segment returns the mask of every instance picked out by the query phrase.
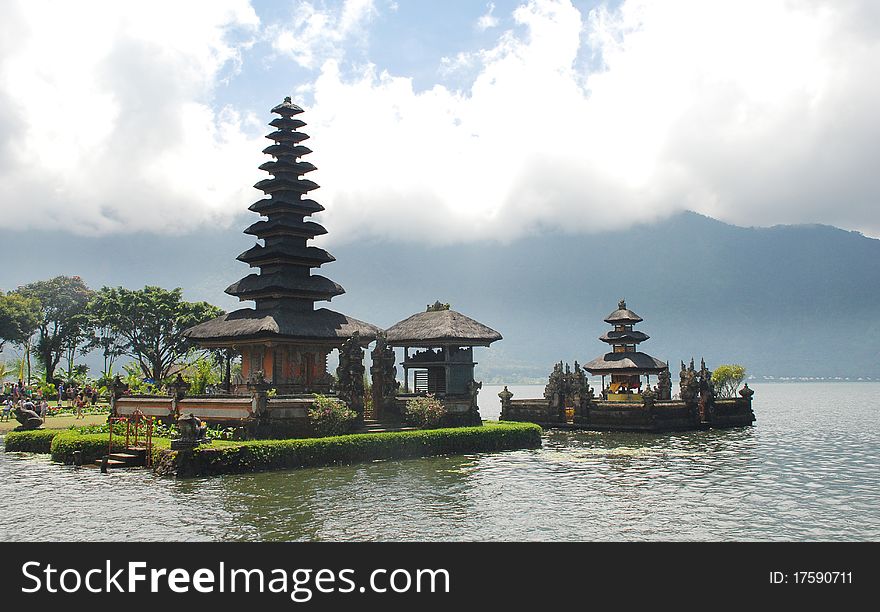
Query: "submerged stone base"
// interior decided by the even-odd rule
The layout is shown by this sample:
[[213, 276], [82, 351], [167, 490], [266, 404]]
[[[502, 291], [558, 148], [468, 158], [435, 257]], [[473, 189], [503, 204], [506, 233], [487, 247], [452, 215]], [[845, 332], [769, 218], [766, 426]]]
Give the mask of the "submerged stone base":
[[679, 400], [657, 401], [652, 404], [596, 401], [589, 401], [568, 410], [555, 408], [545, 399], [510, 399], [502, 404], [502, 420], [532, 422], [548, 428], [582, 429], [600, 431], [634, 431], [657, 432], [694, 430], [698, 429], [735, 427], [751, 425], [756, 420], [749, 398], [717, 399], [701, 410], [698, 404]]

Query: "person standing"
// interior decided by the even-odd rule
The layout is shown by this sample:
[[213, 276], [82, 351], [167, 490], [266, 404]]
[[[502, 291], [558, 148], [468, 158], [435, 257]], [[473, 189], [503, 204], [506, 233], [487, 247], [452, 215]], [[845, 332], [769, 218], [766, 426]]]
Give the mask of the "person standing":
[[49, 405], [47, 400], [44, 396], [40, 403], [40, 416], [44, 423], [45, 423], [48, 412]]

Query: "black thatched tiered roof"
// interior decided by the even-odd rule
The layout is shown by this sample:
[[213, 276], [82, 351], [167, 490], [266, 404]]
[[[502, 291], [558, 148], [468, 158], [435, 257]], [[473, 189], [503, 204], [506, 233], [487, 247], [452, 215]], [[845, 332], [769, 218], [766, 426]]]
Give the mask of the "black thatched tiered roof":
[[287, 97], [284, 102], [271, 110], [280, 117], [269, 122], [275, 131], [266, 136], [275, 143], [263, 150], [275, 158], [259, 167], [273, 175], [253, 185], [269, 196], [249, 207], [267, 218], [251, 225], [244, 232], [264, 241], [264, 245], [258, 244], [239, 255], [237, 259], [261, 270], [259, 275], [253, 274], [230, 286], [226, 292], [243, 300], [254, 300], [259, 311], [263, 305], [275, 306], [281, 301], [292, 301], [312, 304], [317, 300], [328, 300], [345, 292], [341, 286], [320, 276], [312, 276], [310, 270], [336, 259], [323, 249], [307, 245], [308, 241], [327, 232], [320, 224], [303, 219], [324, 208], [312, 200], [302, 197], [319, 186], [316, 182], [301, 177], [317, 168], [311, 163], [299, 159], [312, 151], [300, 143], [308, 139], [308, 135], [297, 130], [306, 125], [304, 121], [293, 118], [304, 111]]
[[634, 350], [638, 344], [649, 339], [648, 335], [632, 328], [633, 324], [643, 321], [641, 317], [627, 308], [625, 300], [620, 300], [618, 308], [603, 320], [615, 326], [615, 330], [604, 333], [599, 339], [613, 346], [615, 350], [602, 356], [596, 358], [584, 365], [584, 369], [594, 375], [609, 374], [624, 374], [657, 373], [666, 369], [668, 364], [647, 354]]
[[275, 158], [259, 166], [272, 176], [253, 185], [267, 196], [251, 205], [248, 209], [265, 217], [249, 226], [244, 232], [262, 241], [239, 255], [237, 259], [259, 270], [230, 285], [225, 292], [244, 301], [254, 301], [257, 308], [239, 310], [187, 330], [186, 335], [192, 339], [215, 343], [223, 340], [277, 336], [295, 339], [324, 339], [330, 341], [350, 337], [356, 330], [363, 339], [374, 339], [380, 328], [326, 309], [314, 310], [315, 301], [328, 301], [346, 291], [340, 285], [322, 276], [312, 274], [311, 269], [336, 260], [333, 256], [322, 248], [309, 245], [309, 241], [328, 232], [322, 225], [304, 218], [325, 209], [306, 195], [320, 186], [302, 176], [317, 169], [314, 164], [299, 159], [313, 151], [301, 143], [310, 137], [299, 130], [307, 124], [296, 117], [304, 111], [289, 98], [271, 110], [278, 116], [268, 124], [276, 129], [266, 137], [274, 143], [262, 150]]

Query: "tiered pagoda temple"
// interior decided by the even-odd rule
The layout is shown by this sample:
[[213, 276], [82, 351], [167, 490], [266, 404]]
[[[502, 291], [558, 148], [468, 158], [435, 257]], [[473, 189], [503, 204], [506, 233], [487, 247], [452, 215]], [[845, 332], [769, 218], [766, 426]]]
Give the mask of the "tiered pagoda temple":
[[[535, 422], [543, 426], [604, 431], [637, 431], [652, 432], [747, 426], [756, 421], [751, 402], [754, 392], [746, 384], [739, 392], [739, 396], [719, 396], [714, 387], [712, 373], [703, 362], [697, 371], [692, 361], [688, 368], [682, 363], [678, 396], [674, 397], [668, 364], [636, 349], [639, 344], [649, 339], [648, 335], [633, 328], [643, 319], [627, 307], [625, 300], [620, 300], [618, 308], [604, 319], [614, 328], [598, 338], [612, 347], [611, 351], [591, 361], [581, 368], [576, 360], [573, 368], [562, 362], [557, 363], [549, 376], [543, 399], [514, 399], [513, 394], [506, 386], [500, 394], [502, 420]], [[582, 370], [602, 378], [602, 391], [597, 397]], [[652, 387], [650, 377], [657, 374], [657, 384]], [[605, 376], [611, 376], [609, 386], [605, 386]]]
[[[624, 299], [618, 302], [618, 308], [603, 319], [614, 328], [598, 338], [612, 347], [612, 351], [589, 362], [584, 367], [590, 374], [602, 377], [602, 396], [609, 401], [641, 401], [642, 376], [645, 376], [645, 388], [650, 388], [650, 374], [659, 375], [665, 371], [668, 376], [668, 364], [645, 353], [636, 350], [639, 344], [649, 339], [648, 335], [633, 328], [635, 324], [642, 322], [642, 318], [627, 307]], [[605, 382], [605, 375], [610, 375], [610, 383], [606, 389]]]
[[274, 143], [262, 151], [274, 158], [259, 167], [272, 176], [253, 185], [267, 196], [248, 208], [264, 217], [243, 231], [262, 241], [238, 256], [239, 260], [258, 270], [228, 287], [225, 292], [245, 301], [254, 301], [256, 307], [237, 310], [187, 330], [185, 334], [203, 348], [230, 348], [242, 355], [242, 375], [245, 380], [257, 371], [281, 393], [329, 392], [333, 378], [327, 373], [327, 356], [354, 335], [363, 346], [375, 339], [380, 330], [375, 326], [325, 308], [315, 309], [315, 301], [328, 301], [345, 291], [340, 285], [311, 271], [336, 259], [325, 250], [308, 244], [314, 237], [328, 233], [324, 227], [305, 218], [325, 209], [307, 195], [320, 186], [303, 176], [317, 169], [313, 164], [301, 159], [313, 151], [302, 144], [310, 136], [298, 130], [307, 124], [297, 117], [304, 111], [288, 98], [270, 111], [278, 116], [268, 124], [276, 129], [266, 137]]

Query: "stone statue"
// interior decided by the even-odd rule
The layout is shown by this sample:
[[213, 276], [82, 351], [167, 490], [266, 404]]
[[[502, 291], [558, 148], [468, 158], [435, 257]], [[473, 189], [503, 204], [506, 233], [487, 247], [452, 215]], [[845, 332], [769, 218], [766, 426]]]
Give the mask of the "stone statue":
[[544, 393], [544, 397], [548, 400], [550, 408], [560, 408], [564, 403], [564, 397], [565, 375], [563, 369], [563, 362], [561, 361], [553, 366], [555, 367], [548, 378], [548, 383], [545, 387]]
[[646, 412], [653, 415], [654, 408], [655, 402], [657, 398], [657, 393], [648, 386], [642, 393], [642, 397]]
[[15, 406], [14, 413], [17, 421], [21, 424], [21, 428], [27, 430], [31, 430], [39, 428], [43, 424], [43, 420], [35, 410], [34, 403], [27, 401], [21, 404]]
[[701, 367], [698, 373], [699, 412], [702, 421], [706, 421], [714, 412], [714, 401], [715, 399], [714, 386], [711, 379], [712, 373], [706, 366], [704, 359], [701, 359]]
[[350, 408], [358, 413], [359, 419], [363, 420], [364, 410], [364, 382], [365, 368], [363, 364], [364, 352], [360, 345], [360, 339], [359, 332], [354, 332], [352, 336], [343, 343], [339, 350], [339, 364], [337, 368], [338, 390], [339, 398]]
[[669, 373], [668, 362], [667, 367], [659, 373], [658, 377], [657, 394], [657, 400], [664, 401], [671, 400], [671, 392], [672, 388], [670, 372]]
[[175, 380], [170, 384], [168, 386], [168, 390], [178, 401], [184, 398], [191, 385], [183, 379], [180, 373], [178, 373]]
[[482, 382], [478, 382], [472, 379], [467, 383], [467, 389], [469, 396], [470, 394], [472, 408], [476, 408], [477, 404], [477, 398], [479, 391], [482, 387]]
[[202, 421], [192, 413], [185, 416], [180, 417], [177, 422], [178, 437], [172, 440], [172, 450], [180, 450], [191, 449], [201, 444], [208, 443], [211, 441], [207, 438], [207, 424]]
[[749, 387], [746, 382], [743, 387], [739, 392], [740, 395], [748, 401], [751, 402], [753, 396], [755, 392]]
[[128, 384], [123, 382], [118, 374], [114, 376], [111, 387], [112, 396], [116, 399], [121, 398], [129, 388]]

